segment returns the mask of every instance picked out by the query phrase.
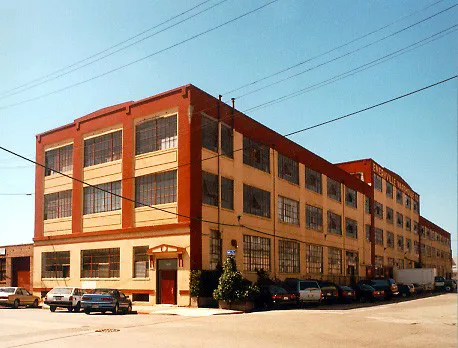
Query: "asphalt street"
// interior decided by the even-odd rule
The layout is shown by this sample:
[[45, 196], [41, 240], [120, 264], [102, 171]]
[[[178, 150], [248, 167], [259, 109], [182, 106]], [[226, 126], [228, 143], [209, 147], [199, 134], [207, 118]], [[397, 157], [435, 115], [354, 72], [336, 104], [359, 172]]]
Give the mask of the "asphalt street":
[[176, 315], [146, 314], [123, 315], [71, 313], [64, 311], [53, 313], [44, 309], [0, 309], [0, 348], [23, 347], [129, 347], [257, 347], [403, 347], [458, 347], [457, 314], [457, 294], [443, 294], [443, 295], [395, 303], [384, 303], [376, 306], [348, 309], [342, 306], [314, 307], [303, 309], [280, 310], [242, 314], [195, 317], [185, 317]]

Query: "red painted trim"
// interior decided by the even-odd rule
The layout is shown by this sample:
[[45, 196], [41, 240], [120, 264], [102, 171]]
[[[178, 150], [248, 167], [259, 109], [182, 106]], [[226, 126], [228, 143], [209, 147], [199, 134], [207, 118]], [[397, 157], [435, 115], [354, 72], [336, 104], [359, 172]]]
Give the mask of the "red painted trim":
[[420, 226], [424, 226], [429, 228], [441, 235], [449, 239], [450, 239], [451, 235], [451, 234], [442, 228], [435, 224], [429, 220], [422, 216], [419, 217], [419, 222]]
[[179, 295], [184, 296], [188, 296], [190, 295], [190, 291], [188, 290], [179, 290]]
[[[73, 179], [72, 184], [72, 233], [75, 234], [81, 233], [83, 228], [83, 184]], [[72, 174], [75, 179], [84, 180], [83, 168], [84, 146], [84, 142], [82, 138], [82, 134], [78, 131], [73, 138], [74, 143], [73, 146], [73, 170]]]
[[[135, 149], [135, 132], [133, 118], [127, 115], [123, 120], [123, 136], [122, 143], [123, 141], [122, 158], [122, 195], [127, 198], [134, 200], [135, 198], [135, 181], [134, 177], [135, 173], [134, 167]], [[122, 229], [135, 227], [135, 206], [134, 202], [126, 200], [122, 200]]]
[[[43, 167], [39, 166], [35, 166], [35, 219], [34, 238], [39, 238], [43, 237], [44, 229], [44, 176], [45, 172]], [[37, 139], [36, 146], [36, 162], [40, 163], [44, 163], [44, 146]]]

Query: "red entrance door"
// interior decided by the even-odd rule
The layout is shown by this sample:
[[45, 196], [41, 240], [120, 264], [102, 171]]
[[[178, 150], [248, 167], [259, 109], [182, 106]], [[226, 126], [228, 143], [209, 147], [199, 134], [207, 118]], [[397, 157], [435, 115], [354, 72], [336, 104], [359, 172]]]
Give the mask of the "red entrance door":
[[176, 278], [177, 272], [174, 270], [161, 270], [160, 273], [160, 288], [161, 304], [175, 304], [176, 286]]

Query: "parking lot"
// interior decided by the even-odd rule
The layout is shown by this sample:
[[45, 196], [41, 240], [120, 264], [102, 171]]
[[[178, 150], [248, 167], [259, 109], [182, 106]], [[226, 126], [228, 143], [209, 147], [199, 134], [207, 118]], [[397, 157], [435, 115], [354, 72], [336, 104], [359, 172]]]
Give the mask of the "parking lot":
[[276, 347], [280, 346], [291, 347], [343, 346], [354, 347], [456, 347], [458, 343], [457, 334], [457, 294], [450, 293], [406, 301], [394, 301], [369, 304], [322, 306], [297, 309], [258, 312], [246, 314], [193, 317], [153, 314], [110, 315], [75, 313], [70, 313], [64, 310], [53, 313], [45, 309], [22, 308], [18, 309], [0, 308], [0, 335], [2, 347], [93, 347], [128, 347], [135, 344], [141, 347], [149, 345], [157, 347], [201, 347], [205, 346], [224, 347]]

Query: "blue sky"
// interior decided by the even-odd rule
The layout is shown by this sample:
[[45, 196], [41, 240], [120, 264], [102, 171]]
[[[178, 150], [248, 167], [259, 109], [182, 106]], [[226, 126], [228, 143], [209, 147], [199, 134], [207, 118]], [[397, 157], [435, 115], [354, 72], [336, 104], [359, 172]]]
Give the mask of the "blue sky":
[[[409, 29], [378, 42], [374, 42], [454, 5], [452, 1], [324, 1], [280, 0], [231, 24], [108, 75], [31, 102], [10, 106], [72, 85], [151, 54], [234, 18], [269, 1], [228, 0], [200, 15], [98, 62], [57, 79], [8, 97], [3, 93], [76, 62], [137, 34], [199, 4], [204, 0], [156, 1], [29, 1], [1, 2], [0, 7], [0, 40], [2, 48], [0, 55], [0, 145], [34, 158], [36, 134], [62, 125], [100, 108], [129, 100], [137, 100], [190, 82], [213, 95], [223, 94], [223, 101], [236, 96], [236, 107], [242, 111], [318, 83], [396, 51], [457, 24], [458, 6]], [[429, 90], [342, 121], [293, 136], [293, 140], [333, 163], [371, 157], [380, 164], [398, 173], [421, 195], [421, 211], [423, 215], [452, 233], [454, 255], [457, 249], [457, 79]], [[270, 106], [246, 112], [250, 116], [283, 134], [361, 109], [455, 75], [458, 70], [458, 35], [456, 30], [437, 40], [354, 75]], [[31, 242], [33, 235], [34, 197], [1, 195], [7, 193], [28, 193], [34, 191], [34, 166], [0, 151], [0, 245]], [[275, 77], [231, 94], [224, 93], [321, 54], [394, 22], [391, 26]], [[253, 90], [307, 69], [312, 70], [258, 92], [243, 96]], [[211, 0], [180, 19], [216, 4], [221, 0]], [[324, 63], [354, 50], [358, 51], [328, 63]]]

